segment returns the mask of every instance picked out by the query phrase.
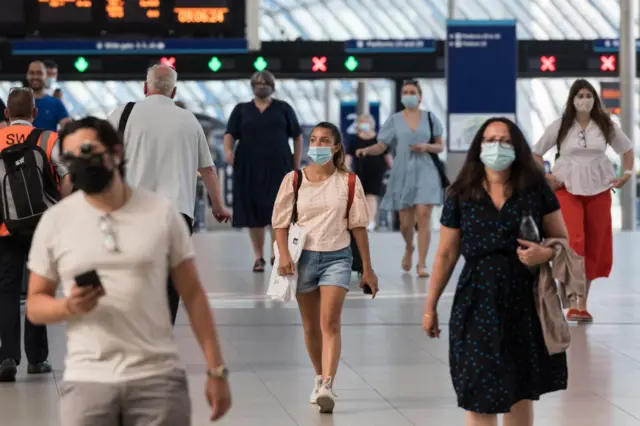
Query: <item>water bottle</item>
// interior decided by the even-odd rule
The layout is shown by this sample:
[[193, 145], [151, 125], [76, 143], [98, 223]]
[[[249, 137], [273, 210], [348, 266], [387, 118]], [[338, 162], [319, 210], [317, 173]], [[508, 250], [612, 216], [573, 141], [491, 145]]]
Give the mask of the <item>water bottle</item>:
[[522, 215], [519, 232], [519, 239], [536, 243], [540, 243], [541, 240], [539, 231], [534, 219], [530, 210], [526, 210], [522, 212]]
[[[540, 243], [541, 241], [540, 233], [530, 210], [522, 211], [522, 215], [519, 232], [519, 239], [536, 243]], [[537, 266], [529, 267], [530, 272], [535, 272], [538, 270]]]

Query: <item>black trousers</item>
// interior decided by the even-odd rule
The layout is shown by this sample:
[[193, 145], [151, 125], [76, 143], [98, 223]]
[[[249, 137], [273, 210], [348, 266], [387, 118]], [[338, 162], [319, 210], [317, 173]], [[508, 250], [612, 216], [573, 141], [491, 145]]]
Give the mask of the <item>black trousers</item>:
[[[7, 359], [14, 359], [19, 365], [21, 358], [21, 349], [20, 340], [21, 334], [20, 311], [21, 307], [20, 300], [24, 281], [28, 279], [26, 264], [31, 241], [27, 239], [21, 239], [11, 236], [0, 238], [0, 361]], [[46, 326], [37, 326], [33, 324], [25, 317], [24, 343], [28, 364], [36, 364], [47, 360], [49, 352]]]
[[[172, 279], [169, 273], [168, 282], [168, 294], [169, 304], [171, 316], [172, 325], [175, 325], [176, 318], [179, 307], [180, 297], [174, 286]], [[193, 219], [188, 216], [183, 214], [183, 216], [187, 224], [187, 226], [191, 235], [193, 234]]]

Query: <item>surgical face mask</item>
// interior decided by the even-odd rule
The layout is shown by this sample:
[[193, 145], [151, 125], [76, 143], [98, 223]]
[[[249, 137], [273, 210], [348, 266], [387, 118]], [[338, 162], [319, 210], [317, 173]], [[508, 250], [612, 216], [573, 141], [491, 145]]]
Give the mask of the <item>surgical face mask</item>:
[[257, 98], [261, 99], [265, 99], [269, 97], [273, 94], [273, 88], [270, 86], [266, 86], [263, 85], [259, 86], [255, 86], [253, 89], [254, 94]]
[[316, 164], [322, 166], [328, 163], [333, 158], [333, 153], [331, 147], [309, 147], [308, 155], [315, 165]]
[[57, 78], [55, 77], [47, 77], [45, 81], [45, 88], [49, 89], [53, 89], [56, 87], [57, 83]]
[[514, 146], [496, 141], [492, 141], [490, 142], [486, 142], [482, 144], [481, 149], [480, 159], [485, 166], [495, 171], [501, 172], [510, 167], [515, 160], [516, 156]]
[[585, 97], [583, 98], [575, 97], [574, 100], [574, 105], [577, 111], [580, 112], [586, 113], [590, 113], [593, 108], [594, 104], [594, 99]]
[[420, 102], [417, 95], [403, 95], [401, 99], [402, 104], [407, 108], [413, 109], [418, 107]]
[[113, 180], [114, 174], [114, 170], [109, 170], [104, 164], [104, 158], [103, 154], [92, 154], [88, 156], [75, 157], [70, 161], [69, 168], [72, 183], [77, 188], [88, 194], [97, 194], [102, 192], [109, 187]]
[[363, 132], [369, 132], [371, 129], [371, 124], [369, 123], [360, 123], [359, 126], [359, 130]]

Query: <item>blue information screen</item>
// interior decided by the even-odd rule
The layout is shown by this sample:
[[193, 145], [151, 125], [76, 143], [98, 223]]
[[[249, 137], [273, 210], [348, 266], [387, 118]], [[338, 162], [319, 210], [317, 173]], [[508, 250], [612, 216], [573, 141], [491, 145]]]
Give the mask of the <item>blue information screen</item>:
[[465, 152], [478, 128], [486, 119], [495, 116], [504, 116], [515, 120], [516, 106], [516, 90], [518, 58], [517, 53], [516, 22], [512, 20], [500, 21], [484, 21], [454, 20], [447, 23], [447, 73], [449, 145], [449, 152]]

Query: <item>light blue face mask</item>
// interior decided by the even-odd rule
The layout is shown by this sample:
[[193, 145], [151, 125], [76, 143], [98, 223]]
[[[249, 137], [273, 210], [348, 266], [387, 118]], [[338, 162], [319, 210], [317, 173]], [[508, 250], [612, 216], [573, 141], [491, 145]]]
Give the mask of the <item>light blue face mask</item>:
[[485, 166], [495, 171], [501, 172], [510, 167], [515, 160], [516, 157], [514, 148], [510, 145], [496, 141], [489, 142], [482, 143], [481, 150], [480, 159]]
[[359, 126], [359, 130], [363, 132], [368, 132], [371, 130], [371, 126], [370, 123], [360, 123]]
[[308, 156], [309, 156], [313, 163], [318, 165], [323, 166], [329, 162], [332, 159], [333, 155], [331, 147], [310, 147], [308, 152]]
[[420, 102], [417, 95], [402, 95], [401, 100], [402, 104], [407, 108], [413, 109], [418, 107]]

